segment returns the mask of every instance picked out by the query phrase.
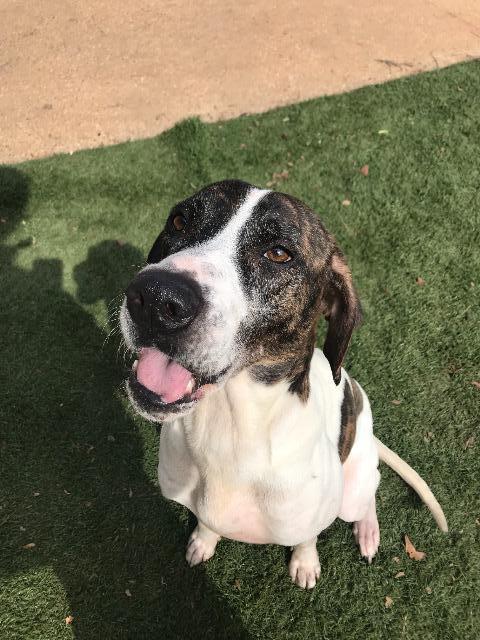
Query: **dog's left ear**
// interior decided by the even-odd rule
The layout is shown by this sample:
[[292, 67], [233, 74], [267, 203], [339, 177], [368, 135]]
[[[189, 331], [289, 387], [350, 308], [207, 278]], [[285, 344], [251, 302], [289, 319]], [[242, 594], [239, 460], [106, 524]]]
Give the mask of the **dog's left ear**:
[[341, 367], [353, 330], [360, 324], [362, 317], [360, 303], [354, 288], [350, 271], [343, 257], [339, 252], [335, 252], [327, 269], [327, 280], [324, 291], [323, 300], [323, 312], [329, 324], [324, 344], [323, 351], [329, 362], [335, 384], [339, 384], [341, 376]]

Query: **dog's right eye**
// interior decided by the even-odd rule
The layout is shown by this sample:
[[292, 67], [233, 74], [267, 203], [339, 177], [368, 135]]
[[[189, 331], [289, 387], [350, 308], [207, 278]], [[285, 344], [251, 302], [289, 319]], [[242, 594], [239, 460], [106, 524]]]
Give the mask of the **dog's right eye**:
[[177, 231], [182, 231], [184, 230], [187, 223], [187, 220], [185, 216], [181, 214], [178, 214], [173, 217], [172, 222], [172, 223], [174, 227]]

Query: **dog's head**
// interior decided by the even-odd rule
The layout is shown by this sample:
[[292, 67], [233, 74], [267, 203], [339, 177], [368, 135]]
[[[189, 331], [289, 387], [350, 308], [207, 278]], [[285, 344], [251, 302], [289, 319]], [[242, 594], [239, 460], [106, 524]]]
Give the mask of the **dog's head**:
[[360, 320], [360, 308], [348, 268], [338, 247], [315, 213], [300, 201], [286, 194], [262, 190], [243, 182], [231, 180], [208, 186], [173, 208], [165, 226], [150, 251], [146, 265], [129, 285], [120, 315], [122, 331], [128, 347], [139, 355], [127, 383], [128, 394], [135, 408], [150, 420], [160, 421], [188, 413], [204, 395], [246, 367], [255, 379], [267, 384], [286, 379], [292, 392], [307, 400], [309, 392], [308, 373], [315, 342], [318, 318], [322, 313], [329, 322], [324, 348], [336, 384], [340, 379], [342, 362], [353, 330]]

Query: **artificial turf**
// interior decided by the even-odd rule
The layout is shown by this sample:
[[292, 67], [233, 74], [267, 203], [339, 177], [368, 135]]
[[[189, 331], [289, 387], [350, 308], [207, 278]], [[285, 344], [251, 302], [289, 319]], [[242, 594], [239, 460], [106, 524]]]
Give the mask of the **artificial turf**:
[[[0, 636], [2, 640], [207, 638], [252, 639], [348, 638], [463, 639], [479, 637], [480, 528], [478, 431], [480, 363], [479, 305], [480, 295], [480, 62], [471, 62], [448, 69], [217, 124], [186, 121], [154, 139], [0, 168], [0, 356]], [[144, 259], [172, 204], [210, 181], [233, 176], [292, 193], [315, 207], [348, 257], [364, 309], [364, 324], [353, 338], [346, 365], [371, 396], [377, 434], [426, 478], [445, 510], [452, 532], [441, 535], [428, 511], [394, 474], [383, 467], [377, 503], [382, 537], [380, 552], [371, 567], [359, 558], [349, 526], [338, 521], [319, 537], [322, 576], [314, 592], [303, 592], [289, 582], [284, 548], [223, 541], [207, 565], [190, 570], [184, 562], [184, 546], [193, 524], [185, 510], [161, 499], [156, 482], [157, 435], [153, 427], [131, 413], [120, 388], [127, 366], [117, 354], [118, 336], [109, 334], [108, 305], [118, 306], [119, 294]], [[404, 533], [428, 556], [418, 563], [407, 558], [401, 540]], [[368, 177], [358, 170], [368, 164]]]

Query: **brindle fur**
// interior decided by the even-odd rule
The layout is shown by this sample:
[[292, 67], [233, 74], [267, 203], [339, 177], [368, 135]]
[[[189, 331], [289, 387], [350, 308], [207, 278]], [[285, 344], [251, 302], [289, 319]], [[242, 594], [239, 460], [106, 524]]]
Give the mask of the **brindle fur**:
[[363, 408], [363, 397], [358, 383], [353, 379], [345, 380], [344, 396], [341, 408], [341, 423], [338, 447], [340, 459], [343, 464], [346, 461], [355, 441], [357, 419]]

